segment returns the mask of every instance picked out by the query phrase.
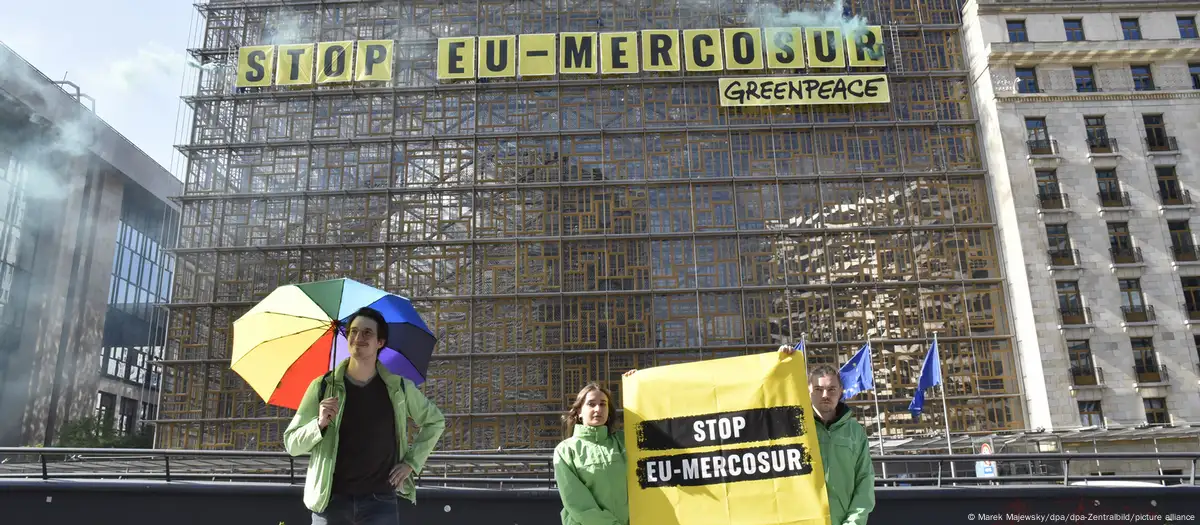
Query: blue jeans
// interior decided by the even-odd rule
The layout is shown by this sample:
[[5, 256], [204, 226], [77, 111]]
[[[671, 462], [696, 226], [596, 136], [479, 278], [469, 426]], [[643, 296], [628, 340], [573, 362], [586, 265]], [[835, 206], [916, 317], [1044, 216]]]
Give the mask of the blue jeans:
[[312, 525], [399, 525], [399, 510], [397, 494], [391, 492], [351, 496], [333, 494], [324, 512], [313, 513]]

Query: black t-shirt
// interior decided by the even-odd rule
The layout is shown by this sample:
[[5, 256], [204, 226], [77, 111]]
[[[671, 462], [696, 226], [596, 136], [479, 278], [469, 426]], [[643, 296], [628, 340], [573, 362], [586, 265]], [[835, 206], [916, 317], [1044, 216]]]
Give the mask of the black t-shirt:
[[347, 375], [345, 379], [346, 396], [339, 431], [339, 442], [331, 490], [333, 494], [356, 495], [375, 493], [395, 492], [388, 479], [391, 470], [397, 463], [397, 444], [394, 410], [384, 381], [377, 375], [364, 385], [358, 385]]

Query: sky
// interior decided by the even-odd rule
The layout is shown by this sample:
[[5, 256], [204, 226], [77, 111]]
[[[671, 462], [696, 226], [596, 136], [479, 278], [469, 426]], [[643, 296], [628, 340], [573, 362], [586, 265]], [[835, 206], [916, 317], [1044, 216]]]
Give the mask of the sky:
[[[191, 124], [178, 122], [182, 115], [180, 107], [189, 38], [193, 25], [201, 28], [201, 18], [190, 0], [0, 0], [0, 40], [52, 80], [68, 80], [80, 86], [82, 92], [96, 99], [96, 114], [167, 169], [181, 177], [183, 165], [174, 150], [177, 139], [177, 123], [186, 127]], [[194, 86], [187, 86], [187, 92], [194, 92]]]

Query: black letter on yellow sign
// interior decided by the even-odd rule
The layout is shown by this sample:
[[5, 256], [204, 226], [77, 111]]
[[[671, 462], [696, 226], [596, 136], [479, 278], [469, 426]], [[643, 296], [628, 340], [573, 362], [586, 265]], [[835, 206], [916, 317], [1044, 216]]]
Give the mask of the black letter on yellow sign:
[[265, 51], [255, 50], [248, 53], [247, 58], [247, 64], [252, 71], [248, 72], [245, 76], [247, 81], [252, 82], [259, 82], [265, 79], [267, 75], [265, 68], [262, 62], [266, 60], [267, 55]]
[[[688, 45], [684, 48], [687, 50], [685, 62], [688, 71], [716, 71], [722, 69], [722, 56], [720, 48], [721, 31], [717, 29], [700, 29], [696, 30], [683, 30], [683, 36]], [[717, 47], [715, 52], [710, 49]]]
[[805, 67], [802, 52], [802, 36], [799, 28], [768, 28], [765, 30], [766, 36], [767, 58], [768, 66], [773, 69], [796, 69]]
[[360, 81], [388, 81], [392, 79], [391, 59], [394, 42], [390, 40], [370, 40], [358, 42], [358, 51], [355, 57], [355, 80]]
[[842, 40], [840, 28], [808, 28], [809, 66], [820, 68], [842, 68], [846, 66], [845, 59], [842, 49]]
[[763, 56], [761, 40], [761, 33], [759, 29], [726, 29], [724, 33], [724, 40], [726, 60], [726, 68], [732, 70], [763, 69]]
[[502, 71], [507, 68], [509, 48], [509, 40], [488, 40], [485, 44], [486, 68], [491, 71]]
[[884, 55], [882, 43], [882, 28], [878, 26], [869, 26], [846, 37], [848, 46], [853, 50], [850, 55], [850, 66], [857, 67], [881, 67], [885, 65]]
[[624, 69], [629, 67], [628, 62], [624, 61], [623, 58], [626, 54], [622, 47], [628, 40], [628, 38], [624, 36], [614, 36], [611, 40], [611, 44], [609, 52], [613, 58], [612, 59], [612, 65], [614, 69]]
[[562, 63], [559, 71], [566, 74], [577, 73], [594, 73], [598, 70], [595, 54], [597, 39], [595, 33], [561, 33]]
[[476, 42], [474, 37], [445, 37], [438, 39], [437, 50], [437, 79], [442, 80], [463, 80], [475, 77], [476, 69]]
[[716, 58], [714, 54], [709, 53], [707, 54], [702, 51], [702, 47], [708, 46], [712, 46], [713, 42], [711, 36], [707, 35], [697, 35], [692, 41], [692, 53], [698, 66], [705, 67], [709, 67], [713, 65]]
[[449, 54], [450, 62], [448, 68], [449, 73], [457, 75], [458, 74], [462, 74], [466, 71], [462, 63], [465, 60], [460, 51], [466, 47], [465, 42], [451, 42], [449, 45]]
[[652, 34], [650, 37], [651, 64], [656, 65], [670, 66], [673, 65], [671, 58], [669, 54], [672, 43], [669, 36], [661, 34]]

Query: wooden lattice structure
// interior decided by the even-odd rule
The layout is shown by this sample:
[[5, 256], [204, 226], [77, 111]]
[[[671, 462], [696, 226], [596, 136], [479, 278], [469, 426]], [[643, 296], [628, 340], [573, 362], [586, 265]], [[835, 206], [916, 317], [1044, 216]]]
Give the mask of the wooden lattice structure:
[[[1025, 428], [989, 193], [969, 92], [956, 1], [856, 1], [850, 10], [883, 27], [892, 103], [884, 105], [794, 107], [778, 109], [722, 108], [712, 76], [656, 73], [622, 78], [440, 84], [435, 77], [436, 38], [444, 36], [746, 26], [743, 0], [652, 0], [404, 0], [373, 2], [212, 2], [199, 6], [206, 20], [203, 41], [192, 52], [204, 65], [195, 97], [186, 186], [157, 446], [176, 448], [276, 449], [290, 412], [267, 406], [228, 368], [232, 321], [278, 285], [347, 276], [413, 298], [440, 340], [425, 390], [449, 416], [441, 450], [549, 448], [560, 439], [559, 412], [586, 381], [599, 380], [619, 392], [621, 372], [634, 368], [765, 351], [807, 335], [812, 362], [842, 362], [869, 337], [874, 347], [884, 431], [896, 435], [942, 427], [941, 398], [931, 393], [924, 420], [914, 424], [906, 409], [928, 341], [937, 332], [945, 369], [951, 426], [958, 431]], [[389, 86], [234, 89], [232, 63], [240, 45], [382, 38], [396, 39], [395, 79]], [[867, 395], [859, 406], [873, 433], [875, 409]]]

